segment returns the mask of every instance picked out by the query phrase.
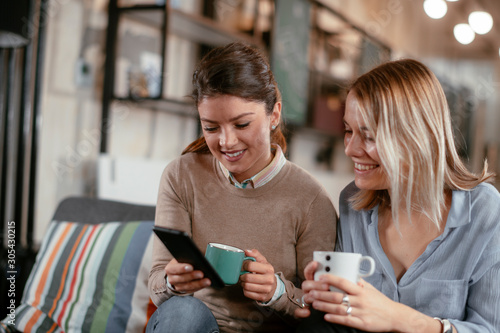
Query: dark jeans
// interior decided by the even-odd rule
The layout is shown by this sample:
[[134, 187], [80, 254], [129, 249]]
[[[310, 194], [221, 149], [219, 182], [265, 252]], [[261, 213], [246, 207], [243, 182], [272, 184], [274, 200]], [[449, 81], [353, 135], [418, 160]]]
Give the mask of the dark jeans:
[[358, 330], [350, 327], [329, 323], [324, 320], [324, 312], [315, 311], [313, 310], [310, 317], [307, 318], [302, 321], [295, 332], [296, 333], [365, 333], [365, 331]]

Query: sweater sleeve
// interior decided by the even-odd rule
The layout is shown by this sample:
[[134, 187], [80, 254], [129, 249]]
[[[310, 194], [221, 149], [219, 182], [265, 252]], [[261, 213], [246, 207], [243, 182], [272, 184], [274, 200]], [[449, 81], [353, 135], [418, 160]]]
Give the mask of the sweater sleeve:
[[297, 264], [296, 262], [297, 276], [297, 281], [295, 282], [286, 279], [281, 272], [278, 273], [285, 285], [286, 291], [276, 302], [271, 305], [271, 308], [283, 314], [293, 316], [295, 309], [299, 308], [301, 303], [301, 299], [304, 293], [300, 286], [304, 278], [304, 269], [310, 261], [312, 261], [314, 251], [333, 251], [335, 246], [336, 227], [338, 218], [335, 208], [325, 189], [321, 189], [310, 205], [307, 211], [305, 212], [303, 221], [301, 221], [297, 239], [296, 248]]
[[[159, 187], [157, 204], [156, 208], [155, 225], [170, 228], [182, 230], [191, 235], [190, 215], [186, 206], [188, 190], [178, 185], [179, 178], [179, 160], [173, 160], [165, 169], [162, 175]], [[169, 263], [172, 258], [170, 253], [159, 239], [156, 236], [153, 242], [153, 251], [152, 266], [149, 276], [148, 285], [150, 296], [155, 305], [158, 306], [168, 299], [173, 295], [172, 291], [168, 288], [166, 283], [165, 266]]]

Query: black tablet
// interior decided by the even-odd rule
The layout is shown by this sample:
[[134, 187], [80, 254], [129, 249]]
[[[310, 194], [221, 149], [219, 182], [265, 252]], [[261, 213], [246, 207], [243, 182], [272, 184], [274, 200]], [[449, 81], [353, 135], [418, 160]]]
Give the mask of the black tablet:
[[165, 228], [154, 225], [153, 230], [166, 247], [178, 262], [191, 264], [195, 270], [199, 270], [203, 272], [205, 277], [209, 278], [211, 282], [211, 286], [215, 288], [222, 288], [225, 284], [221, 278], [199, 249], [192, 240], [187, 233], [178, 230]]

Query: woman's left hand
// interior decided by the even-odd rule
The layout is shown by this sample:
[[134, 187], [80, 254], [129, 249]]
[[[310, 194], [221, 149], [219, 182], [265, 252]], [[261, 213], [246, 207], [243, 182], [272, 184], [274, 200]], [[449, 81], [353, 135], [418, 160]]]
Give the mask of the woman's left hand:
[[[367, 282], [362, 280], [356, 284], [340, 277], [329, 274], [322, 275], [317, 282], [311, 279], [317, 263], [312, 262], [305, 269], [307, 280], [302, 283], [302, 288], [305, 292], [304, 301], [317, 310], [326, 313], [324, 319], [329, 322], [343, 325], [370, 332], [386, 332], [393, 331], [400, 325], [399, 320], [405, 320], [407, 324], [422, 324], [420, 328], [427, 323], [423, 314], [391, 300]], [[297, 317], [307, 317], [310, 312], [306, 309], [300, 309], [295, 312]], [[345, 291], [344, 293], [329, 291], [329, 285]], [[416, 320], [419, 322], [409, 323]]]
[[245, 256], [255, 257], [256, 261], [246, 260], [243, 265], [243, 270], [250, 272], [240, 276], [241, 283], [245, 296], [256, 301], [263, 302], [267, 302], [271, 300], [277, 286], [277, 283], [273, 266], [267, 262], [266, 258], [256, 249], [246, 250]]
[[[370, 284], [364, 281], [361, 281], [355, 284], [345, 279], [329, 274], [323, 274], [318, 281], [345, 291], [345, 294], [337, 292], [318, 290], [312, 290], [306, 295], [304, 300], [308, 303], [311, 303], [313, 308], [326, 313], [324, 319], [329, 322], [348, 326], [362, 330], [377, 332], [388, 332], [393, 330], [392, 319], [397, 312], [398, 304], [389, 299]], [[347, 294], [348, 304], [342, 301]], [[311, 281], [305, 281], [303, 284], [303, 289], [308, 290], [304, 285]], [[347, 312], [350, 306], [350, 313]]]

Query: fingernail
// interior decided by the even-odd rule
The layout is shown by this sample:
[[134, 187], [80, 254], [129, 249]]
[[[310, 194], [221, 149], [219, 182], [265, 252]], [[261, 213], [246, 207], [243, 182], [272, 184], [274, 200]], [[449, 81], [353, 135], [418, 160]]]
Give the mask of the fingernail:
[[192, 269], [192, 267], [188, 265], [186, 265], [185, 267], [184, 265], [184, 269], [186, 272], [190, 272]]

